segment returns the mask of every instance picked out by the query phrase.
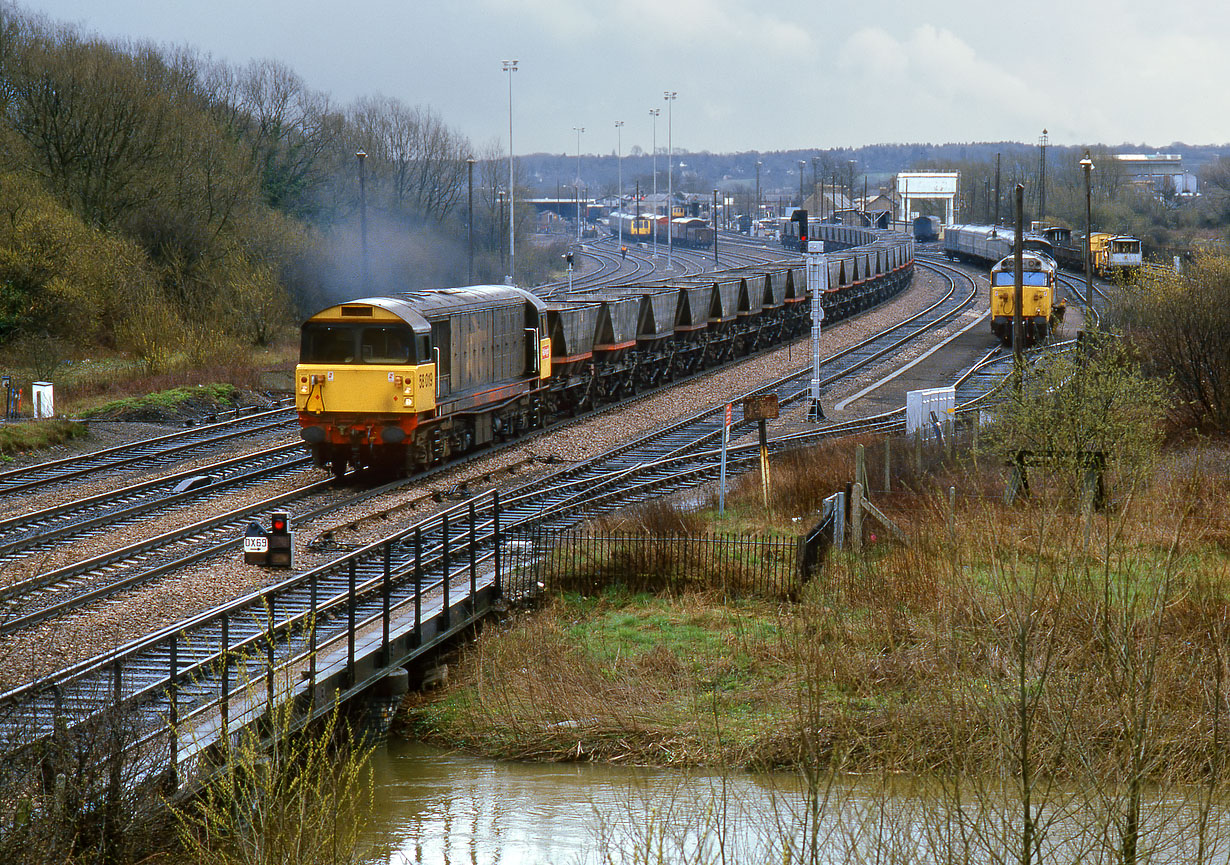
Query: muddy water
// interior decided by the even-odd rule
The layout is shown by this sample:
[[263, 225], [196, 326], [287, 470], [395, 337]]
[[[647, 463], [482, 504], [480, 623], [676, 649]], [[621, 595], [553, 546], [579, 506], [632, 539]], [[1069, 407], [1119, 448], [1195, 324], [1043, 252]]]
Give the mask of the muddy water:
[[[460, 863], [518, 865], [530, 863], [596, 863], [627, 860], [633, 852], [657, 848], [664, 862], [691, 862], [718, 843], [717, 833], [708, 831], [714, 798], [721, 799], [722, 780], [714, 776], [683, 776], [676, 772], [584, 764], [527, 764], [500, 762], [442, 752], [396, 739], [375, 753], [376, 813], [369, 835], [373, 849], [371, 863]], [[744, 824], [746, 805], [734, 806], [735, 798], [764, 806], [769, 800], [767, 789], [748, 775], [728, 783], [727, 822]]]
[[[520, 764], [473, 758], [394, 740], [374, 754], [375, 810], [366, 838], [369, 863], [438, 863], [442, 865], [492, 865], [641, 863], [860, 862], [998, 862], [1018, 856], [1021, 820], [1013, 783], [997, 792], [983, 785], [974, 785], [955, 798], [951, 786], [911, 779], [844, 778], [821, 786], [817, 797], [804, 797], [798, 777], [782, 774], [686, 775], [675, 771], [586, 764]], [[1149, 849], [1149, 863], [1227, 862], [1230, 857], [1230, 807], [1224, 802], [1212, 807], [1201, 827], [1198, 790], [1151, 790], [1143, 805], [1141, 849]], [[1043, 861], [1115, 862], [1121, 849], [1124, 799], [1108, 789], [1089, 792], [1051, 789], [1044, 806]]]

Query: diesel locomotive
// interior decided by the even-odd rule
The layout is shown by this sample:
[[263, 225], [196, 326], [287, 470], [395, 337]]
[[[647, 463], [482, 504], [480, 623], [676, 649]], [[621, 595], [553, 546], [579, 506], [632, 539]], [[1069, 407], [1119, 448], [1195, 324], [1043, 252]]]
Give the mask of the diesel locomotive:
[[[1022, 252], [1021, 268], [1023, 345], [1028, 346], [1043, 341], [1051, 333], [1064, 306], [1056, 296], [1056, 263], [1046, 256], [1035, 252]], [[992, 333], [1006, 346], [1012, 345], [1015, 310], [1015, 256], [1008, 256], [995, 264], [990, 271], [990, 308]]]
[[[802, 267], [782, 263], [664, 281], [609, 286], [549, 300], [517, 287], [488, 285], [410, 291], [360, 298], [333, 305], [311, 316], [302, 326], [300, 361], [296, 368], [296, 404], [303, 438], [317, 464], [341, 476], [351, 467], [373, 468], [383, 474], [409, 473], [448, 460], [451, 456], [519, 435], [557, 419], [780, 344], [809, 330], [811, 301]], [[905, 235], [846, 228], [839, 243], [862, 243], [858, 248], [829, 256], [829, 288], [820, 300], [830, 322], [885, 300], [908, 284], [913, 268], [913, 240]]]

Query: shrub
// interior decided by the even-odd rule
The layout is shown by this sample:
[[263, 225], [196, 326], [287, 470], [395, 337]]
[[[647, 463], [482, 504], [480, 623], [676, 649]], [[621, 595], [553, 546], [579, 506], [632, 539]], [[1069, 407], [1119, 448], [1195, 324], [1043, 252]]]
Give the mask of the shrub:
[[1230, 305], [1230, 257], [1204, 254], [1182, 274], [1163, 272], [1147, 275], [1137, 285], [1126, 290], [1117, 315], [1146, 370], [1173, 382], [1181, 419], [1195, 425], [1209, 425], [1223, 432], [1230, 431]]

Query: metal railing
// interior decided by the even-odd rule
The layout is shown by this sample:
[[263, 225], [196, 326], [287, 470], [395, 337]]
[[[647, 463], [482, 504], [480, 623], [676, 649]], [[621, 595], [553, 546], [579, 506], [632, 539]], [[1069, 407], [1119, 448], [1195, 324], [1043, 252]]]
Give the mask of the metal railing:
[[505, 594], [512, 598], [526, 597], [541, 592], [575, 591], [589, 594], [617, 584], [632, 591], [679, 593], [692, 590], [718, 592], [727, 597], [788, 597], [797, 594], [800, 584], [798, 568], [798, 538], [789, 536], [727, 533], [689, 534], [614, 532], [583, 528], [562, 531], [535, 527], [510, 531], [503, 540]]

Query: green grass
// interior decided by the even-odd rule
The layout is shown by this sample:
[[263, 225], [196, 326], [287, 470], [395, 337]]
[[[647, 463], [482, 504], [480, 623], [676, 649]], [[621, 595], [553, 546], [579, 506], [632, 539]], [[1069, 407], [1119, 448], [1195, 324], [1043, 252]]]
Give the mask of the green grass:
[[84, 417], [109, 418], [142, 417], [161, 411], [172, 413], [182, 409], [186, 403], [192, 402], [223, 407], [234, 405], [238, 392], [234, 385], [223, 383], [213, 383], [194, 387], [177, 387], [155, 393], [112, 400], [83, 412]]
[[53, 446], [70, 440], [84, 437], [87, 433], [87, 426], [75, 422], [57, 419], [7, 424], [0, 426], [0, 460], [9, 461], [14, 453], [25, 453]]

